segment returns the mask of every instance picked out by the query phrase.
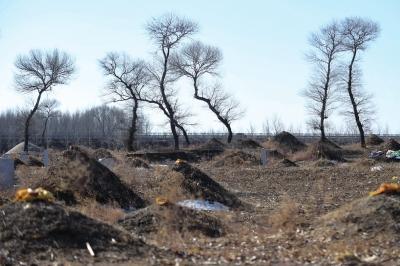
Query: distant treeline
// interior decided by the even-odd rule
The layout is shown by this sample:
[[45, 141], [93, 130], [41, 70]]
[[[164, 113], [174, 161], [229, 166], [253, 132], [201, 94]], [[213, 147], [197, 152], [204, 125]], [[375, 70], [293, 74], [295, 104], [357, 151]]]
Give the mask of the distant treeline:
[[[74, 113], [57, 111], [52, 112], [50, 116], [43, 112], [38, 112], [33, 118], [31, 129], [31, 142], [41, 146], [47, 146], [58, 148], [63, 148], [67, 147], [69, 143], [86, 145], [94, 148], [99, 147], [118, 148], [123, 146], [127, 136], [127, 130], [131, 119], [128, 114], [119, 108], [102, 105], [84, 111], [72, 112]], [[10, 110], [0, 114], [0, 151], [3, 152], [11, 148], [16, 144], [23, 141], [24, 125], [28, 111], [22, 110]], [[149, 125], [142, 115], [139, 124], [139, 133], [145, 133], [149, 130]], [[48, 120], [46, 132], [44, 132], [46, 120]]]

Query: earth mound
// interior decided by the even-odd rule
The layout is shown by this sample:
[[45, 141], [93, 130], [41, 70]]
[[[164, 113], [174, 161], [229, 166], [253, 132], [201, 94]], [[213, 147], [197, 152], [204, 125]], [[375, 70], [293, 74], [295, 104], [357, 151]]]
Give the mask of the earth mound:
[[384, 141], [384, 140], [377, 135], [376, 134], [372, 134], [369, 136], [368, 137], [366, 141], [367, 144], [370, 145], [374, 146], [379, 145], [385, 142]]
[[344, 161], [342, 149], [336, 144], [329, 140], [320, 140], [320, 141], [313, 143], [310, 148], [311, 153], [313, 158], [316, 159], [322, 159], [340, 161]]
[[286, 159], [281, 159], [283, 160], [279, 161], [277, 165], [280, 167], [298, 167], [298, 165], [294, 162], [290, 160], [285, 158]]
[[5, 205], [0, 207], [0, 244], [0, 254], [4, 256], [3, 259], [14, 265], [20, 260], [26, 259], [30, 261], [45, 260], [49, 260], [53, 255], [56, 259], [59, 257], [64, 257], [67, 253], [71, 257], [79, 254], [84, 258], [90, 257], [87, 248], [87, 242], [94, 252], [101, 257], [101, 252], [129, 252], [129, 255], [134, 257], [146, 255], [156, 249], [137, 239], [134, 239], [126, 233], [111, 226], [92, 219], [74, 211], [69, 211], [65, 209], [60, 205], [44, 202], [36, 202], [28, 203], [18, 202]]
[[386, 142], [382, 144], [381, 149], [386, 151], [389, 150], [393, 150], [395, 151], [400, 150], [400, 143], [399, 143], [395, 140], [391, 138], [392, 139], [390, 139]]
[[348, 239], [356, 237], [369, 238], [378, 237], [382, 234], [387, 233], [393, 240], [393, 237], [399, 239], [400, 209], [400, 194], [383, 194], [377, 196], [369, 197], [365, 197], [354, 201], [336, 210], [325, 215], [319, 221], [315, 233], [318, 235], [322, 235], [332, 237], [337, 240], [340, 239]]
[[104, 204], [110, 203], [111, 204], [116, 203], [122, 208], [142, 208], [145, 204], [144, 200], [122, 182], [119, 177], [96, 160], [88, 155], [88, 153], [80, 149], [64, 151], [63, 156], [55, 161], [53, 166], [48, 169], [48, 175], [37, 184], [37, 188], [40, 186], [52, 192], [58, 200], [63, 200], [67, 203], [72, 203], [80, 198], [89, 198], [94, 199], [98, 202]]
[[221, 237], [226, 233], [223, 225], [220, 220], [204, 211], [198, 211], [172, 204], [165, 205], [167, 206], [152, 205], [143, 209], [134, 212], [128, 215], [123, 219], [119, 221], [119, 224], [128, 231], [133, 232], [139, 235], [152, 233], [156, 233], [164, 228], [170, 231], [171, 229], [178, 232], [183, 233], [187, 232], [196, 234], [197, 233], [210, 237]]
[[295, 136], [289, 133], [290, 132], [283, 131], [273, 137], [273, 142], [277, 143], [278, 148], [283, 150], [285, 151], [296, 152], [302, 150], [306, 148], [306, 145], [295, 137]]
[[269, 150], [268, 152], [268, 156], [274, 158], [279, 159], [283, 159], [284, 157], [284, 155], [283, 154], [276, 150]]
[[259, 165], [259, 161], [254, 155], [241, 151], [231, 151], [233, 152], [229, 152], [226, 154], [221, 156], [221, 158], [217, 159], [215, 163], [214, 164], [215, 167], [232, 166], [246, 166]]
[[125, 161], [130, 167], [137, 168], [143, 168], [148, 169], [150, 168], [149, 164], [145, 161], [139, 158], [129, 157], [127, 157]]
[[197, 168], [192, 166], [185, 162], [180, 162], [173, 165], [173, 170], [181, 174], [182, 179], [178, 181], [178, 185], [182, 192], [188, 196], [193, 198], [199, 199], [203, 199], [209, 201], [213, 201], [221, 203], [225, 205], [234, 209], [238, 209], [243, 207], [244, 205], [237, 197], [211, 178], [206, 174]]
[[226, 146], [224, 143], [215, 138], [213, 138], [211, 139], [199, 147], [200, 149], [211, 150], [224, 150]]
[[96, 149], [92, 154], [92, 157], [97, 160], [105, 158], [113, 158], [113, 156], [110, 151], [107, 151], [109, 150], [102, 148], [98, 148], [100, 149]]
[[239, 139], [236, 144], [237, 148], [242, 149], [253, 149], [262, 148], [262, 145], [256, 141], [251, 139]]

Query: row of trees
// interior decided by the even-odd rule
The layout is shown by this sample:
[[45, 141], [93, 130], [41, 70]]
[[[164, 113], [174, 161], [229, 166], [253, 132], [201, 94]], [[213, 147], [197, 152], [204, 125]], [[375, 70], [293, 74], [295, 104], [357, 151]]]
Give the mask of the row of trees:
[[[39, 106], [37, 111], [30, 121], [30, 138], [35, 137], [36, 142], [44, 147], [48, 146], [47, 139], [51, 140], [50, 145], [55, 146], [66, 147], [69, 142], [74, 143], [80, 143], [94, 146], [106, 146], [119, 147], [126, 139], [126, 135], [130, 122], [129, 114], [120, 108], [104, 105], [91, 108], [84, 111], [80, 111], [72, 113], [59, 111], [57, 101], [45, 99]], [[24, 124], [30, 112], [26, 110], [8, 111], [0, 114], [0, 151], [4, 151], [20, 140], [25, 130]], [[144, 117], [140, 114], [138, 122], [138, 133], [145, 133], [149, 130], [148, 123]]]
[[308, 60], [313, 64], [314, 70], [308, 86], [303, 92], [308, 101], [307, 107], [313, 117], [309, 122], [312, 128], [320, 130], [322, 142], [326, 140], [325, 126], [326, 120], [331, 115], [333, 110], [338, 107], [337, 102], [343, 103], [342, 113], [347, 117], [352, 119], [355, 123], [359, 131], [361, 146], [365, 148], [365, 130], [369, 125], [374, 113], [371, 94], [364, 91], [362, 87], [360, 61], [362, 53], [368, 48], [369, 44], [378, 37], [380, 30], [378, 24], [370, 20], [354, 17], [350, 17], [338, 22], [333, 22], [321, 28], [320, 31], [311, 35], [309, 41], [312, 49], [307, 55]]
[[[98, 62], [107, 80], [106, 90], [110, 100], [114, 102], [122, 102], [129, 107], [131, 118], [126, 148], [130, 151], [134, 150], [135, 136], [138, 130], [138, 121], [143, 103], [157, 107], [168, 121], [174, 140], [174, 149], [179, 149], [179, 138], [180, 132], [185, 138], [186, 144], [190, 143], [186, 128], [190, 123], [189, 118], [192, 114], [183, 108], [179, 100], [176, 82], [184, 77], [192, 81], [194, 98], [204, 103], [228, 131], [228, 144], [232, 141], [232, 132], [231, 123], [240, 117], [242, 113], [236, 101], [222, 89], [218, 80], [218, 68], [222, 60], [222, 53], [218, 48], [206, 45], [198, 41], [190, 41], [189, 37], [198, 32], [198, 25], [190, 20], [171, 14], [152, 19], [146, 26], [146, 30], [154, 45], [153, 57], [151, 62], [146, 62], [142, 59], [132, 58], [126, 54], [111, 52]], [[24, 130], [25, 150], [27, 152], [30, 130], [30, 126], [35, 113], [39, 110], [42, 96], [53, 90], [55, 86], [68, 84], [75, 71], [75, 63], [68, 54], [56, 50], [49, 52], [34, 50], [27, 55], [18, 57], [15, 64], [17, 71], [15, 77], [16, 88], [23, 93], [36, 93], [33, 107], [26, 117]]]
[[[153, 59], [147, 62], [139, 58], [133, 58], [124, 53], [111, 52], [98, 62], [108, 83], [105, 87], [107, 98], [114, 103], [122, 102], [129, 111], [130, 115], [126, 146], [129, 151], [134, 150], [135, 137], [138, 131], [138, 118], [144, 105], [156, 107], [165, 116], [173, 136], [175, 150], [180, 148], [179, 136], [183, 135], [187, 144], [190, 142], [186, 127], [191, 124], [190, 118], [192, 114], [183, 107], [178, 96], [177, 80], [185, 79], [191, 83], [194, 99], [203, 103], [225, 127], [228, 133], [227, 143], [231, 143], [233, 134], [231, 126], [232, 122], [240, 118], [242, 113], [238, 104], [220, 85], [219, 69], [222, 59], [222, 54], [219, 48], [204, 44], [197, 40], [192, 40], [192, 36], [198, 32], [198, 25], [192, 21], [170, 14], [157, 18], [153, 18], [146, 26], [147, 34], [154, 44]], [[360, 56], [367, 48], [370, 42], [376, 39], [379, 33], [379, 26], [374, 22], [359, 18], [347, 18], [342, 21], [332, 23], [321, 28], [319, 32], [312, 34], [310, 38], [311, 52], [306, 56], [315, 68], [308, 87], [302, 93], [308, 100], [307, 108], [313, 116], [309, 123], [315, 129], [321, 130], [321, 140], [326, 140], [325, 121], [335, 108], [338, 101], [345, 103], [346, 108], [342, 113], [353, 117], [360, 134], [361, 145], [365, 147], [364, 132], [373, 113], [371, 96], [362, 90], [360, 63]], [[33, 108], [27, 113], [24, 129], [25, 151], [27, 151], [31, 124], [35, 113], [41, 108], [46, 110], [46, 104], [41, 106], [42, 96], [52, 91], [55, 86], [68, 84], [75, 71], [75, 63], [68, 54], [56, 50], [49, 52], [34, 50], [27, 55], [19, 56], [16, 61], [15, 83], [18, 90], [25, 93], [36, 93]]]

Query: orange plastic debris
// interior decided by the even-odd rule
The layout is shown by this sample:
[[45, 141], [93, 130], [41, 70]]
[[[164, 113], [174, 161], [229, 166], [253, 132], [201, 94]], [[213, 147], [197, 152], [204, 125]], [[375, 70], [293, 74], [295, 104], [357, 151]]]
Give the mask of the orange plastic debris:
[[163, 206], [168, 204], [169, 202], [169, 200], [165, 197], [160, 196], [155, 198], [157, 199], [155, 200], [157, 205]]
[[370, 196], [375, 196], [384, 193], [391, 193], [400, 192], [400, 184], [392, 183], [382, 183], [379, 188], [375, 191], [369, 193]]
[[180, 165], [178, 164], [184, 163], [184, 160], [180, 159], [177, 159], [175, 163], [176, 165]]
[[31, 201], [36, 200], [53, 201], [54, 197], [52, 193], [40, 187], [34, 190], [30, 188], [18, 190], [15, 195], [15, 201]]

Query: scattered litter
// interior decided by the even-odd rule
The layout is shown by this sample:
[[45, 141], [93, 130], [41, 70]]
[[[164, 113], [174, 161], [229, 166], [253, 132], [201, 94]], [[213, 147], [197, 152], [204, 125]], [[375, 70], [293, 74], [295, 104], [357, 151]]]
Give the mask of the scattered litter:
[[88, 242], [86, 242], [86, 246], [91, 256], [94, 257], [95, 255], [95, 254], [92, 248]]
[[168, 204], [169, 202], [169, 200], [165, 197], [159, 196], [158, 198], [157, 196], [155, 201], [157, 205], [163, 206]]
[[399, 182], [400, 181], [400, 177], [398, 176], [394, 176], [393, 175], [392, 180]]
[[369, 193], [370, 196], [375, 196], [384, 193], [396, 193], [400, 192], [400, 184], [392, 183], [382, 183], [379, 188], [375, 191]]
[[100, 163], [106, 167], [111, 170], [115, 167], [116, 163], [116, 160], [113, 158], [102, 158], [98, 160]]
[[40, 187], [34, 190], [30, 188], [18, 190], [15, 195], [15, 201], [22, 201], [29, 202], [37, 200], [41, 200], [50, 202], [54, 200], [54, 197], [52, 193]]
[[218, 202], [213, 201], [201, 200], [185, 200], [175, 203], [180, 206], [196, 210], [219, 211], [229, 211], [229, 207], [226, 206]]
[[400, 160], [400, 150], [395, 151], [391, 150], [388, 150], [386, 154], [386, 157], [392, 159]]
[[383, 170], [384, 169], [383, 166], [379, 165], [377, 166], [371, 167], [371, 171], [374, 172], [378, 172]]
[[369, 158], [375, 159], [378, 158], [382, 157], [385, 153], [382, 151], [372, 151], [369, 156]]

